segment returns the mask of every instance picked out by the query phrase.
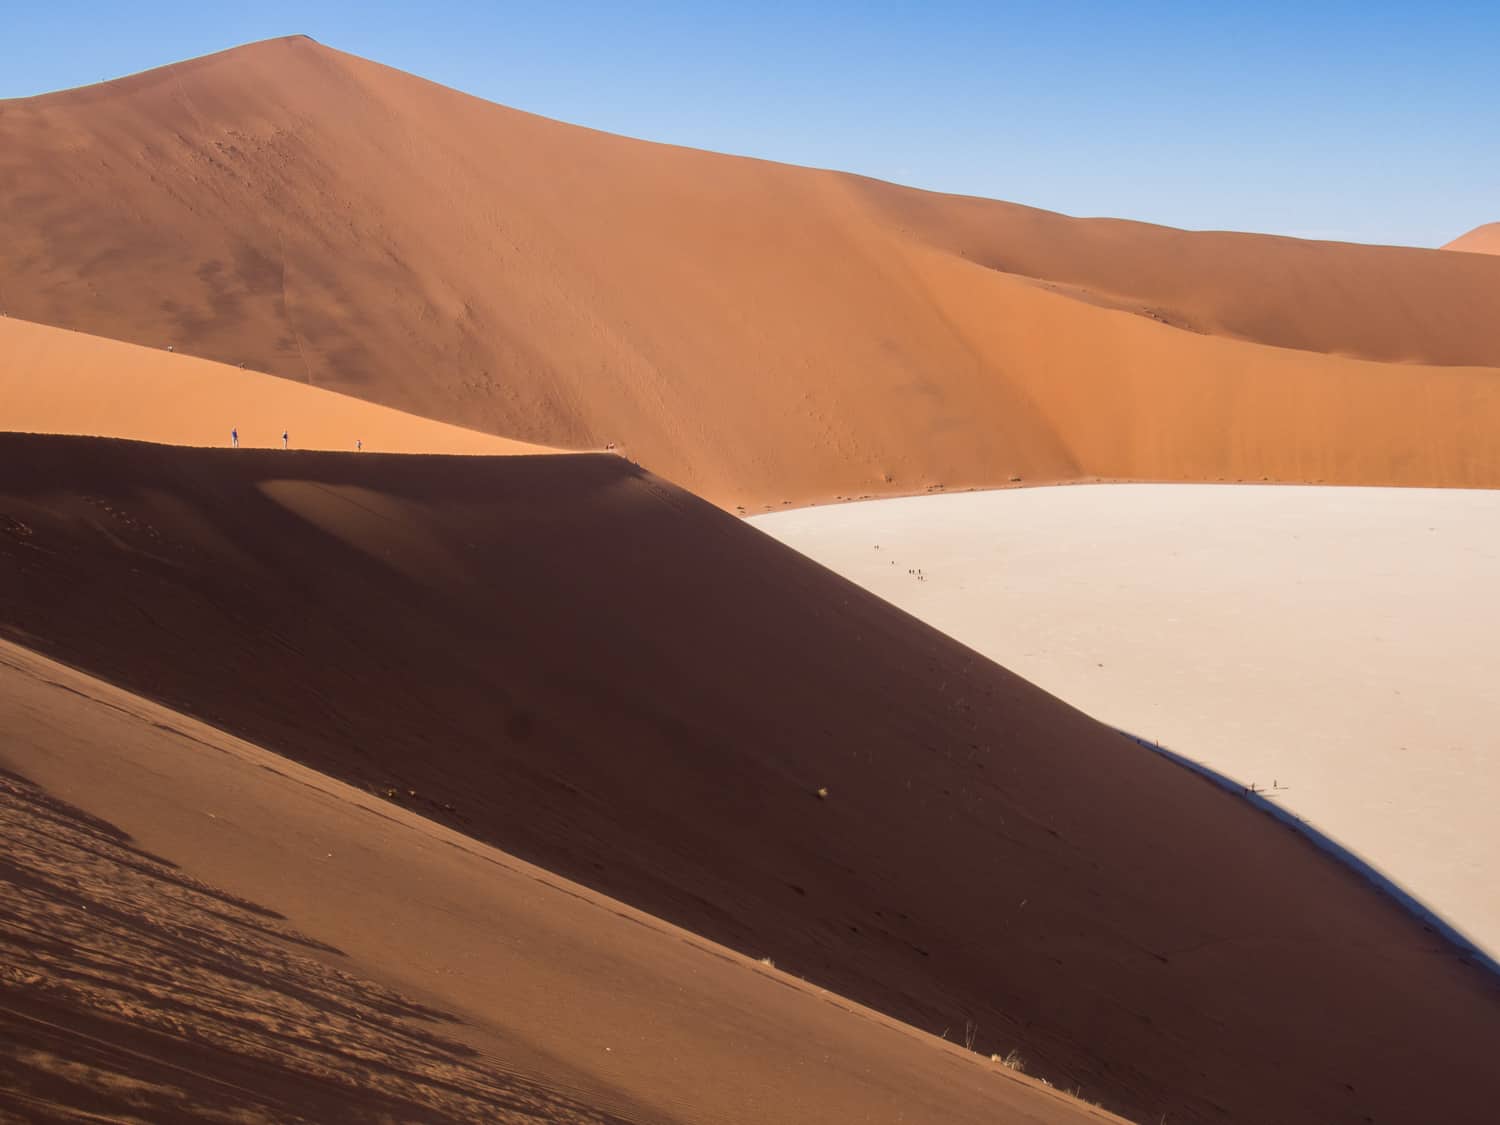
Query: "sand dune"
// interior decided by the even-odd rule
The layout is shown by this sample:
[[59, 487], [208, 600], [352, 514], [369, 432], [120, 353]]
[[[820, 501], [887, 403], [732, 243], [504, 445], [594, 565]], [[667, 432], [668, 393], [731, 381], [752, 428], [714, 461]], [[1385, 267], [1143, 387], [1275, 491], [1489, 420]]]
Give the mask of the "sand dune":
[[1442, 249], [1447, 250], [1496, 255], [1500, 253], [1500, 222], [1482, 225], [1445, 245]]
[[1097, 718], [1155, 741], [1240, 781], [1273, 791], [1270, 799], [1310, 821], [1419, 898], [1494, 958], [1500, 958], [1500, 893], [1494, 869], [1500, 838], [1492, 797], [1500, 781], [1500, 696], [1493, 690], [1493, 638], [1500, 633], [1500, 603], [1491, 593], [1500, 565], [1500, 491], [1109, 484], [912, 498], [767, 515], [755, 525]]
[[191, 446], [227, 445], [236, 428], [242, 447], [281, 447], [283, 432], [297, 449], [351, 450], [359, 441], [367, 451], [472, 454], [548, 453], [552, 450], [420, 418], [368, 402], [248, 370], [8, 318], [0, 319], [0, 426], [13, 431], [95, 435]]
[[24, 318], [234, 363], [510, 438], [573, 449], [618, 443], [633, 459], [723, 505], [754, 507], [958, 486], [1086, 478], [1327, 480], [1336, 483], [1500, 485], [1500, 262], [1481, 256], [1168, 229], [1106, 220], [1079, 220], [991, 201], [934, 195], [854, 177], [627, 140], [514, 112], [298, 38], [267, 42], [86, 89], [0, 104], [0, 180], [13, 186], [0, 218], [0, 307]]
[[[460, 458], [177, 449], [81, 439], [0, 435], [0, 629], [10, 638], [171, 705], [541, 866], [950, 1040], [972, 1023], [980, 1052], [1019, 1050], [1037, 1072], [1139, 1120], [1352, 1123], [1375, 1119], [1485, 1121], [1499, 1089], [1487, 1048], [1500, 1034], [1500, 1002], [1493, 981], [1285, 828], [722, 513], [614, 457]], [[34, 776], [57, 795], [116, 822], [123, 816]], [[398, 925], [367, 940], [410, 943]], [[286, 911], [248, 883], [238, 894]]]
[[[951, 1045], [1022, 1055], [1033, 1071], [1142, 1121], [1486, 1121], [1500, 1088], [1487, 1047], [1500, 1039], [1495, 980], [1286, 828], [662, 479], [741, 509], [950, 488], [1101, 478], [1500, 486], [1500, 258], [1093, 221], [610, 136], [511, 111], [297, 38], [256, 45], [87, 89], [0, 103], [0, 429], [150, 440], [163, 445], [0, 433], [0, 757], [11, 898], [5, 1034], [29, 1046], [6, 1074], [22, 1112], [70, 1104], [170, 1119], [203, 1109], [228, 1081], [265, 1120], [362, 1112], [450, 1119], [1071, 1121], [1089, 1113]], [[631, 457], [393, 457], [389, 453], [503, 454], [605, 447]], [[73, 954], [25, 938], [26, 911]], [[191, 980], [187, 1011], [160, 982]], [[1485, 227], [1450, 248], [1481, 249]]]
[[141, 1120], [330, 1121], [349, 1120], [639, 1122], [1078, 1122], [1115, 1120], [947, 1042], [924, 1035], [436, 825], [379, 796], [347, 786], [15, 646], [0, 642], [0, 818], [7, 842], [0, 885], [0, 1030], [9, 1048], [0, 1066], [0, 1104], [29, 1120], [78, 1120], [69, 1108]]

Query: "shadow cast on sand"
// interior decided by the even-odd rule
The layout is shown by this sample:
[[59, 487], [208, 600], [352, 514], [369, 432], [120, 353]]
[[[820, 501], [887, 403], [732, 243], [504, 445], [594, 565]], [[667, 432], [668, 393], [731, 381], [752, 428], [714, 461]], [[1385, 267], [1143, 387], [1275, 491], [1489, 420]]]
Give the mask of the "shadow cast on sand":
[[[974, 1047], [985, 1054], [1023, 1046], [1033, 1070], [1138, 1117], [1356, 1125], [1366, 1116], [1489, 1123], [1497, 1077], [1485, 1047], [1500, 1030], [1500, 995], [1444, 942], [1276, 824], [977, 654], [701, 500], [612, 456], [452, 458], [183, 449], [115, 441], [0, 434], [0, 636], [371, 793], [617, 900], [922, 1029], [980, 1025]], [[1248, 1064], [1278, 1043], [1274, 1083]], [[1379, 1052], [1404, 1037], [1417, 1043], [1397, 1067]], [[1162, 795], [1150, 818], [1119, 793]], [[473, 1042], [488, 1016], [458, 1036]]]
[[1338, 861], [1421, 922], [1426, 929], [1453, 945], [1463, 961], [1500, 978], [1500, 963], [1465, 934], [1406, 888], [1397, 883], [1361, 856], [1267, 796], [1265, 791], [1232, 778], [1192, 758], [1121, 728], [1115, 729], [1143, 747], [1204, 778], [1223, 790], [1237, 795], [1306, 839], [1318, 849]]
[[9, 1048], [0, 1062], [0, 1119], [12, 1111], [22, 1120], [76, 1120], [80, 1113], [152, 1121], [305, 1121], [358, 1120], [610, 1122], [620, 1120], [518, 1074], [422, 1026], [457, 1020], [332, 964], [339, 951], [293, 932], [277, 914], [197, 882], [169, 862], [135, 847], [121, 830], [66, 804], [18, 775], [0, 770], [0, 829], [7, 846], [0, 860], [0, 1038]]

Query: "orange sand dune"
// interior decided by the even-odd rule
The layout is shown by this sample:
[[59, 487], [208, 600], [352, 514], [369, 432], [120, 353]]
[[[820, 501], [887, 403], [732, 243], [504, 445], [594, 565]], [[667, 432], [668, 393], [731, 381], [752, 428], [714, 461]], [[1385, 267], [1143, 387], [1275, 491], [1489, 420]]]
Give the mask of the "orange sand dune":
[[266, 375], [186, 356], [21, 321], [12, 317], [0, 319], [0, 429], [41, 433], [77, 433], [194, 446], [227, 445], [235, 428], [242, 446], [280, 447], [283, 431], [296, 448], [350, 450], [360, 441], [367, 451], [472, 454], [548, 453], [552, 450], [425, 419], [357, 399]]
[[1500, 366], [1500, 336], [1491, 323], [1500, 308], [1500, 272], [1483, 263], [1459, 266], [1427, 249], [1326, 242], [1224, 231], [1186, 231], [1117, 219], [1081, 219], [990, 200], [930, 194], [879, 182], [866, 183], [868, 193], [890, 220], [931, 246], [994, 270], [1054, 284], [1056, 291], [1185, 329], [1289, 348], [1377, 360], [1442, 365]]
[[1484, 256], [1183, 231], [1105, 220], [1079, 220], [991, 201], [936, 195], [839, 174], [640, 142], [527, 116], [298, 38], [271, 41], [85, 89], [0, 104], [0, 181], [12, 186], [0, 219], [0, 307], [29, 319], [209, 357], [519, 440], [577, 449], [615, 442], [635, 460], [724, 505], [766, 506], [946, 486], [1086, 478], [1323, 480], [1368, 483], [1500, 486], [1500, 262]]
[[1442, 249], [1494, 255], [1500, 255], [1500, 222], [1484, 224], [1448, 243]]
[[[1491, 1048], [1500, 1038], [1500, 993], [1492, 979], [1295, 833], [692, 496], [613, 456], [464, 458], [210, 450], [0, 434], [0, 633], [549, 869], [950, 1041], [971, 1032], [980, 1053], [1019, 1051], [1035, 1072], [1139, 1121], [1488, 1122], [1500, 1088]], [[216, 867], [203, 875], [342, 948], [358, 926], [277, 898], [261, 857], [243, 884]], [[136, 834], [157, 821], [62, 789], [112, 790], [75, 769], [33, 780]], [[360, 938], [392, 964], [426, 940], [410, 912]], [[490, 941], [534, 960], [547, 950], [479, 917]], [[420, 867], [401, 868], [379, 898], [421, 882]], [[188, 860], [190, 847], [142, 835], [143, 847]], [[386, 861], [354, 857], [354, 887]], [[202, 806], [193, 831], [211, 832], [216, 807]], [[590, 978], [606, 998], [619, 986], [613, 972]], [[345, 829], [330, 827], [327, 850], [339, 856]], [[673, 985], [641, 984], [675, 1006]]]
[[0, 874], [0, 1107], [27, 1121], [80, 1119], [70, 1108], [134, 1120], [521, 1122], [995, 1122], [1075, 1123], [1117, 1121], [939, 1038], [927, 1036], [485, 846], [399, 807], [15, 646], [0, 642], [0, 819], [6, 844]]

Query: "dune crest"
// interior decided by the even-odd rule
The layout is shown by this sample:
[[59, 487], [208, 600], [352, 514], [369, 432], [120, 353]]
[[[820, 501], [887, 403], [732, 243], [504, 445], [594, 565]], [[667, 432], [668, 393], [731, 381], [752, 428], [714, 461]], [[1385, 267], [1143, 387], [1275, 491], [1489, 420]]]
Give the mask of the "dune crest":
[[227, 446], [236, 430], [241, 447], [281, 447], [283, 432], [294, 448], [382, 452], [513, 455], [553, 453], [558, 451], [405, 414], [373, 403], [250, 370], [5, 317], [0, 319], [0, 427], [19, 432], [83, 434], [188, 446]]
[[1441, 249], [1451, 251], [1462, 251], [1480, 254], [1500, 255], [1500, 221], [1482, 225], [1444, 245]]
[[847, 175], [630, 140], [517, 112], [298, 38], [260, 43], [95, 87], [0, 103], [0, 179], [16, 187], [0, 217], [0, 304], [14, 316], [237, 364], [511, 439], [567, 448], [619, 447], [645, 466], [724, 506], [756, 509], [845, 497], [1076, 478], [1318, 480], [1373, 484], [1500, 486], [1500, 262], [1486, 256], [1316, 242], [1072, 218], [987, 200], [937, 195]]

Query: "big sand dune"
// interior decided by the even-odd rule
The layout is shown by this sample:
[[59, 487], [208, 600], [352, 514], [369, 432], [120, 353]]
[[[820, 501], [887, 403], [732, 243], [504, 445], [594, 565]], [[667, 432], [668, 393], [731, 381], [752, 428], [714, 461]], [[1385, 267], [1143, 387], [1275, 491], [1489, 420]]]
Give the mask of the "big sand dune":
[[366, 1120], [607, 1123], [1008, 1121], [1053, 1125], [1117, 1120], [938, 1037], [923, 1034], [497, 851], [407, 810], [23, 649], [0, 641], [0, 818], [6, 843], [0, 892], [0, 1117], [77, 1122], [82, 1111], [114, 1120], [315, 1122]]
[[470, 454], [539, 454], [551, 450], [417, 417], [358, 399], [263, 374], [185, 356], [7, 318], [0, 318], [0, 418], [7, 429], [23, 432], [78, 434], [124, 438], [185, 446], [226, 446], [237, 429], [241, 446], [281, 447], [283, 432], [298, 449], [351, 450], [359, 443], [368, 451]]
[[[1500, 992], [1491, 976], [1298, 834], [698, 499], [613, 456], [455, 458], [176, 448], [76, 438], [0, 434], [0, 630], [7, 638], [372, 794], [408, 832], [415, 813], [818, 986], [983, 1053], [1018, 1051], [1034, 1072], [1137, 1120], [1357, 1123], [1373, 1120], [1489, 1121], [1500, 1087], [1490, 1049], [1500, 1036]], [[53, 755], [44, 732], [18, 769], [46, 791], [126, 830], [156, 855], [192, 857], [223, 814], [249, 850], [193, 869], [193, 875], [280, 913], [315, 939], [350, 949], [371, 981], [421, 943], [417, 906], [384, 923], [381, 912], [434, 869], [403, 846], [367, 854], [346, 820], [386, 823], [342, 798], [298, 814], [272, 870], [254, 833], [272, 838], [255, 790], [187, 775], [187, 761], [231, 767], [207, 747], [143, 777], [116, 802], [110, 777]], [[538, 966], [550, 952], [452, 900], [430, 913], [432, 937], [460, 963], [474, 932]], [[442, 983], [443, 952], [405, 970], [453, 990], [443, 1002], [402, 987], [416, 1001], [470, 1014], [496, 991], [463, 996], [479, 975]], [[628, 1026], [634, 996], [675, 992], [650, 977], [624, 991], [609, 971], [596, 979], [610, 1028]], [[314, 874], [284, 872], [324, 840], [348, 886], [324, 908]], [[608, 958], [616, 945], [560, 923], [571, 951], [549, 964], [598, 973], [581, 948]], [[596, 1092], [629, 1068], [590, 1056], [577, 1098], [610, 1109]], [[346, 897], [388, 870], [363, 919]], [[520, 983], [517, 1020], [547, 1007]], [[913, 1068], [934, 1056], [914, 1040]], [[779, 1020], [755, 1042], [788, 1032]]]
[[576, 128], [495, 105], [296, 37], [265, 42], [89, 88], [1, 103], [0, 311], [30, 320], [244, 366], [511, 439], [567, 448], [618, 447], [649, 468], [724, 506], [749, 508], [946, 487], [1096, 478], [1492, 486], [1500, 483], [1500, 259], [1416, 249], [1345, 245], [1067, 217], [993, 201], [937, 195], [841, 174], [653, 144]]

